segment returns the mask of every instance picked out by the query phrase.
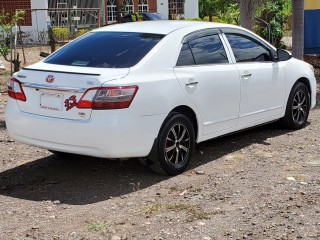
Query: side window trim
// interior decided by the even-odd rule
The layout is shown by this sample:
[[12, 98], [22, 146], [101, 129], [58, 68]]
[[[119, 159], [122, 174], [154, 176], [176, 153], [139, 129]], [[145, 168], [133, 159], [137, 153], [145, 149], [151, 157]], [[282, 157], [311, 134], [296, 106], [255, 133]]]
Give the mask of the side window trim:
[[[227, 52], [224, 44], [221, 38], [219, 33], [217, 32], [218, 33], [214, 33], [207, 35], [200, 36], [196, 38], [193, 38], [187, 42], [191, 51], [195, 64], [195, 66], [202, 66], [207, 65], [205, 66], [212, 65], [217, 65], [226, 64], [230, 64], [230, 59], [228, 55], [228, 52]], [[211, 63], [201, 64], [197, 64], [197, 63], [196, 59], [194, 55], [195, 55], [193, 51], [192, 47], [191, 47], [189, 42], [200, 38], [206, 37], [209, 36], [218, 36], [218, 38], [219, 38], [222, 45], [225, 53], [226, 53], [226, 57], [228, 62], [224, 63]]]
[[[227, 28], [220, 28], [221, 32], [225, 35], [225, 34], [229, 34], [242, 35], [246, 37], [260, 45], [267, 50], [270, 54], [272, 58], [272, 61], [276, 61], [277, 55], [277, 54], [276, 50], [266, 43], [262, 41], [257, 37], [254, 35], [240, 29], [229, 28], [225, 27]], [[230, 47], [231, 49], [231, 46]]]
[[[225, 42], [220, 33], [212, 33], [211, 31], [211, 34], [205, 34], [207, 33], [201, 34], [201, 35], [197, 33], [197, 37], [192, 36], [192, 38], [189, 38], [188, 41], [182, 41], [179, 53], [177, 59], [175, 67], [182, 67], [201, 66], [210, 65], [225, 64], [229, 64], [233, 63], [231, 55], [227, 45], [226, 46]], [[196, 61], [192, 48], [190, 45], [190, 41], [196, 40], [196, 39], [204, 37], [208, 37], [206, 36], [217, 36], [219, 39], [221, 43], [223, 48], [226, 55], [227, 62], [225, 63], [213, 63], [201, 64], [197, 64]], [[178, 65], [178, 62], [180, 54], [184, 44], [187, 44], [191, 52], [191, 53], [194, 63], [193, 65]]]
[[[186, 67], [197, 66], [195, 60], [195, 59], [190, 46], [188, 42], [184, 43], [182, 41], [178, 55], [176, 61], [175, 67]], [[191, 54], [193, 60], [193, 64], [189, 65], [180, 65], [178, 64], [179, 62], [180, 55], [184, 46], [184, 44], [187, 44]]]
[[[225, 35], [224, 33], [226, 40], [227, 40], [231, 50], [233, 54], [234, 59], [236, 63], [256, 63], [260, 62], [265, 63], [271, 63], [275, 62], [274, 57], [270, 49], [263, 44], [261, 44], [261, 42], [256, 40], [256, 39], [251, 38], [250, 36], [237, 33], [226, 33]], [[250, 59], [241, 59], [241, 61], [237, 61], [237, 60], [236, 56], [228, 39], [227, 34], [228, 34], [241, 37], [249, 40], [260, 46], [262, 48], [267, 52], [268, 52], [271, 58], [271, 60], [267, 61], [246, 61]]]
[[219, 34], [219, 35], [225, 49], [229, 62], [229, 64], [235, 64], [236, 62], [236, 58], [235, 60], [234, 54], [228, 40], [227, 39], [224, 33], [223, 33]]
[[222, 33], [221, 32], [221, 30], [217, 28], [207, 28], [209, 29], [204, 29], [198, 30], [194, 32], [188, 34], [182, 39], [182, 43], [188, 43], [193, 40], [203, 37], [213, 35]]

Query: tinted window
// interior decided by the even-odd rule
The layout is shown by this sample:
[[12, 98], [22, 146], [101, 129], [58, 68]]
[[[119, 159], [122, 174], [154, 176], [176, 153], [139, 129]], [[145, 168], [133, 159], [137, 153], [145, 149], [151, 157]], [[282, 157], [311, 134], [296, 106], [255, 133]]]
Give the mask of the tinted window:
[[194, 59], [192, 55], [192, 53], [188, 43], [184, 43], [181, 50], [177, 63], [177, 66], [182, 66], [193, 65], [195, 64]]
[[269, 51], [263, 47], [263, 46], [247, 37], [242, 35], [228, 34], [226, 34], [228, 40], [230, 44], [237, 62], [250, 62], [254, 61], [256, 62], [271, 61], [271, 59]]
[[168, 19], [164, 16], [158, 13], [144, 13], [148, 18], [150, 20], [166, 20]]
[[228, 63], [228, 59], [221, 41], [218, 35], [210, 35], [212, 36], [207, 36], [203, 37], [190, 41], [190, 45], [196, 64], [207, 64], [224, 63]]
[[80, 38], [48, 57], [45, 61], [46, 63], [55, 64], [75, 66], [109, 68], [126, 68], [135, 66], [165, 35], [138, 33], [114, 32], [92, 32]]

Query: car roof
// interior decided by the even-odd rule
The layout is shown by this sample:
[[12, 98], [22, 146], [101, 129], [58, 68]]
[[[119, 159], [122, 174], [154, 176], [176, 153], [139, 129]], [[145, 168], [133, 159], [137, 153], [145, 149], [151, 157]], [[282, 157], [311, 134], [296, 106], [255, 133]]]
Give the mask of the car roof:
[[95, 31], [101, 31], [124, 32], [140, 32], [147, 33], [162, 34], [166, 35], [172, 32], [180, 29], [189, 27], [193, 29], [195, 27], [198, 29], [210, 28], [227, 27], [225, 26], [232, 27], [237, 27], [233, 25], [209, 22], [195, 21], [168, 20], [161, 20], [159, 21], [149, 21], [135, 22], [118, 24], [114, 24], [94, 30]]

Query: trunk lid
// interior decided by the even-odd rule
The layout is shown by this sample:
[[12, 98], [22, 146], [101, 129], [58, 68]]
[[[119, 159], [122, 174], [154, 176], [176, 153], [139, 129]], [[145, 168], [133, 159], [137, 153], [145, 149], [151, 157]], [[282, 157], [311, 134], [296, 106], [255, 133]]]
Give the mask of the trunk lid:
[[27, 99], [25, 102], [21, 101], [17, 101], [20, 110], [27, 113], [50, 117], [57, 118], [75, 120], [90, 120], [92, 109], [79, 109], [75, 106], [87, 89], [101, 86], [105, 82], [114, 80], [125, 77], [129, 73], [129, 68], [114, 69], [106, 68], [101, 69], [97, 68], [78, 67], [57, 65], [40, 62], [36, 64], [23, 69], [13, 76], [21, 82], [23, 90]]

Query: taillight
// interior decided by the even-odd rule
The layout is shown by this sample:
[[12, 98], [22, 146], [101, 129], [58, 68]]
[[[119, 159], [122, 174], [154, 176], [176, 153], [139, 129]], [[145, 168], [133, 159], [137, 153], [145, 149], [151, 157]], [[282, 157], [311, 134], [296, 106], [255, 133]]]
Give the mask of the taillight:
[[26, 97], [22, 88], [20, 81], [14, 78], [10, 78], [8, 81], [7, 86], [8, 91], [8, 95], [12, 98], [17, 100], [26, 101]]
[[78, 108], [89, 108], [97, 110], [114, 109], [119, 109], [128, 108], [132, 102], [138, 89], [138, 86], [125, 86], [123, 87], [110, 87], [92, 88], [87, 90], [79, 101], [77, 105]]

